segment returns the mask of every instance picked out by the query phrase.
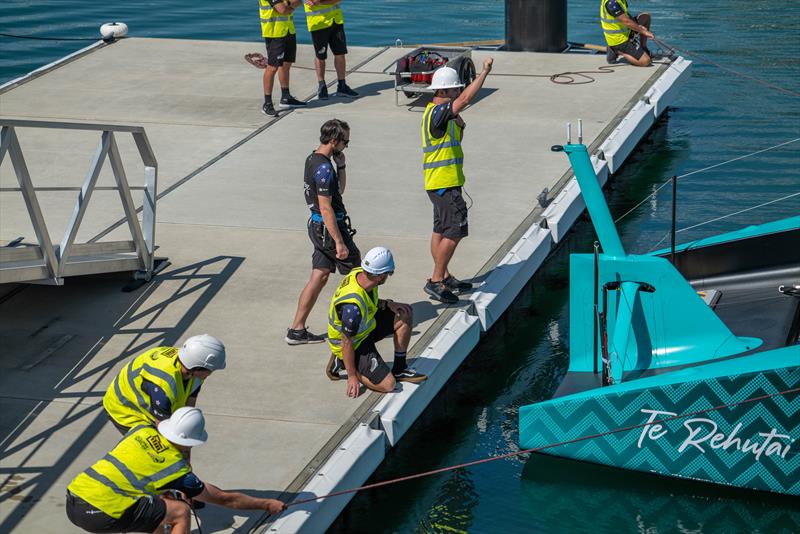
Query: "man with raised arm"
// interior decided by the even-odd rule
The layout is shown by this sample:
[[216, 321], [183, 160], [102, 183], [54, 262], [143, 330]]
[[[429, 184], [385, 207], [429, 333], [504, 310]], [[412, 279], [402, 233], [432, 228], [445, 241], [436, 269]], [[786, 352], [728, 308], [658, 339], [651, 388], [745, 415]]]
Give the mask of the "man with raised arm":
[[462, 195], [462, 187], [465, 181], [463, 169], [464, 155], [461, 145], [466, 125], [460, 114], [479, 92], [492, 68], [493, 58], [485, 58], [482, 70], [471, 84], [465, 88], [455, 69], [443, 66], [434, 72], [430, 89], [435, 90], [432, 102], [428, 104], [423, 115], [421, 130], [425, 189], [433, 206], [433, 227], [430, 248], [434, 263], [433, 272], [424, 287], [424, 291], [434, 299], [447, 304], [459, 302], [456, 294], [471, 289], [471, 284], [458, 280], [449, 271], [449, 263], [461, 239], [468, 235], [468, 209]]

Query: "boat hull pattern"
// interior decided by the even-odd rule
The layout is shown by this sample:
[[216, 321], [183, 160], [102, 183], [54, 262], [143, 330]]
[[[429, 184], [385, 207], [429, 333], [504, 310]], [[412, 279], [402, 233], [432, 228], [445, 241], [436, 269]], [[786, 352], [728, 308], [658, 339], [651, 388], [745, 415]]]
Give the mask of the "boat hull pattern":
[[789, 357], [790, 365], [753, 372], [712, 376], [692, 370], [638, 380], [522, 407], [520, 411], [520, 440], [522, 448], [531, 449], [573, 440], [575, 442], [544, 449], [542, 453], [628, 469], [792, 495], [800, 494], [800, 347], [789, 347], [778, 351]]

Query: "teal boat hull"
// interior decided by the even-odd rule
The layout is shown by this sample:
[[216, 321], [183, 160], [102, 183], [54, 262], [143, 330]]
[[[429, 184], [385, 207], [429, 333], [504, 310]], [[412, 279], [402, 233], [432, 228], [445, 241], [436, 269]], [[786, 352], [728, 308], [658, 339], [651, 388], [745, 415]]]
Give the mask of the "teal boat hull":
[[524, 449], [544, 448], [536, 452], [627, 469], [796, 496], [800, 495], [800, 348], [792, 346], [625, 382], [522, 407], [519, 414], [520, 446]]

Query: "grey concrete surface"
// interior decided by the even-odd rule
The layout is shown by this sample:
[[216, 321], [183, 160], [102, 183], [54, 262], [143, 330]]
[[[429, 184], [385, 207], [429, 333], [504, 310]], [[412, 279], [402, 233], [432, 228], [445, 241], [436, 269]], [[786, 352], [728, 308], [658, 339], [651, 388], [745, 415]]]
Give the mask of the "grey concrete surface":
[[[346, 399], [343, 383], [330, 383], [322, 374], [328, 353], [323, 345], [288, 347], [282, 340], [310, 268], [311, 249], [304, 230], [308, 214], [302, 196], [303, 159], [317, 146], [319, 126], [331, 116], [349, 121], [351, 129], [345, 202], [359, 232], [355, 240], [363, 252], [378, 244], [391, 247], [399, 267], [381, 294], [414, 304], [416, 341], [445, 308], [428, 300], [421, 289], [433, 266], [429, 254], [431, 207], [421, 185], [420, 106], [396, 106], [391, 78], [380, 72], [408, 50], [351, 47], [349, 66], [368, 61], [347, 79], [363, 96], [355, 100], [331, 99], [288, 114], [240, 146], [236, 145], [269, 122], [261, 113], [261, 72], [244, 62], [243, 53], [262, 50], [258, 44], [130, 38], [90, 54], [0, 96], [0, 113], [5, 117], [144, 125], [159, 162], [159, 190], [165, 191], [231, 147], [238, 147], [163, 197], [158, 204], [157, 246], [172, 264], [150, 283], [139, 286], [122, 275], [67, 280], [64, 287], [30, 286], [0, 298], [2, 349], [0, 384], [0, 532], [74, 532], [62, 508], [65, 487], [73, 477], [112, 447], [118, 437], [98, 405], [103, 392], [124, 362], [151, 346], [177, 343], [188, 335], [206, 332], [222, 337], [228, 348], [229, 368], [209, 378], [198, 401], [207, 416], [210, 440], [192, 456], [199, 477], [225, 487], [271, 496], [284, 490], [365, 399]], [[565, 122], [583, 118], [587, 145], [600, 133], [656, 71], [621, 66], [586, 85], [556, 85], [544, 75], [567, 71], [594, 71], [604, 63], [604, 56], [494, 53], [496, 66], [477, 102], [464, 112], [467, 191], [475, 203], [470, 212], [470, 237], [461, 244], [451, 267], [460, 278], [476, 274], [532, 209], [537, 193], [555, 183], [567, 169], [565, 158], [549, 153], [550, 145], [563, 142]], [[99, 137], [83, 132], [20, 130], [20, 137], [36, 186], [80, 185]], [[0, 239], [34, 238], [23, 202], [14, 192], [0, 194]], [[123, 214], [113, 191], [94, 196], [79, 238], [87, 239], [107, 228]], [[227, 511], [211, 506], [199, 512], [205, 533], [251, 528], [259, 514]], [[75, 196], [49, 193], [40, 198], [53, 239], [60, 240]], [[311, 48], [301, 45], [291, 84], [294, 95], [306, 98], [315, 90]], [[328, 300], [340, 278], [334, 274], [307, 323], [314, 332], [325, 331]], [[131, 183], [139, 183], [140, 170], [130, 138], [119, 139]], [[9, 161], [0, 166], [0, 186], [16, 185]], [[72, 336], [47, 358], [26, 369], [66, 336]], [[111, 231], [106, 240], [126, 238], [126, 226]], [[479, 69], [486, 52], [473, 54]], [[390, 359], [390, 341], [379, 346]], [[112, 184], [108, 167], [100, 181]]]

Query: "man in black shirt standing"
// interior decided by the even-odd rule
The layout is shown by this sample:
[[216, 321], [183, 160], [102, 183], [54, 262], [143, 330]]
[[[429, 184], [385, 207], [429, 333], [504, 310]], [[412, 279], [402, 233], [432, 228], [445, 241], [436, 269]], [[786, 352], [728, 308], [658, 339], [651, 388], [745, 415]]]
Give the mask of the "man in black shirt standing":
[[356, 233], [351, 227], [342, 198], [346, 182], [346, 165], [344, 151], [350, 142], [350, 129], [346, 122], [336, 119], [331, 119], [323, 124], [320, 131], [320, 146], [306, 159], [304, 179], [304, 191], [306, 203], [312, 214], [308, 222], [308, 235], [314, 247], [311, 276], [301, 293], [293, 322], [284, 340], [290, 345], [324, 342], [325, 337], [309, 333], [305, 323], [321, 291], [327, 283], [330, 273], [337, 269], [343, 276], [361, 263], [360, 252], [351, 237]]

